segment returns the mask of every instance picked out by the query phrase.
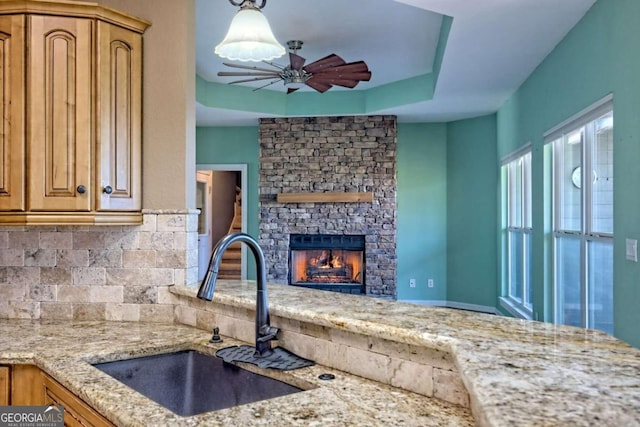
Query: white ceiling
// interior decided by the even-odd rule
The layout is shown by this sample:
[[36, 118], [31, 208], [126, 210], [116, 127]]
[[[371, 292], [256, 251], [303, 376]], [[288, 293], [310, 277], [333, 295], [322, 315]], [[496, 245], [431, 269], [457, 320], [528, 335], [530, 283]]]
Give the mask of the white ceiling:
[[[299, 54], [311, 62], [334, 52], [349, 62], [364, 60], [372, 72], [371, 82], [361, 82], [356, 89], [363, 89], [432, 72], [434, 52], [440, 31], [441, 14], [454, 17], [433, 100], [396, 107], [375, 113], [397, 115], [400, 122], [434, 122], [456, 120], [495, 112], [522, 83], [586, 12], [596, 0], [366, 0], [269, 0], [263, 11], [270, 23], [276, 37], [282, 44], [291, 39], [303, 39], [304, 45]], [[196, 0], [196, 72], [206, 80], [226, 84], [230, 79], [215, 76], [217, 72], [223, 70], [222, 59], [213, 54], [213, 48], [224, 36], [231, 20], [237, 9], [226, 0]], [[206, 107], [198, 104], [196, 110], [197, 126], [225, 126], [256, 125], [257, 119], [265, 114]], [[285, 91], [281, 83], [275, 83], [269, 90]], [[286, 59], [273, 61], [286, 64]]]

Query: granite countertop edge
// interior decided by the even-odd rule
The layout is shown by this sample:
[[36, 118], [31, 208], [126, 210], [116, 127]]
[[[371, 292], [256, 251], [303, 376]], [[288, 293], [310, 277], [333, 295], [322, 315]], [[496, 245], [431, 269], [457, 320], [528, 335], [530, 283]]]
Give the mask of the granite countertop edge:
[[[451, 353], [470, 396], [476, 424], [493, 426], [532, 425], [640, 425], [640, 350], [601, 331], [446, 308], [425, 306], [360, 296], [313, 290], [269, 283], [268, 288], [270, 313], [274, 315], [405, 343], [433, 348]], [[255, 307], [256, 286], [254, 281], [218, 280], [213, 302], [250, 309]], [[195, 298], [197, 289], [176, 286], [171, 288], [171, 293]]]
[[[247, 344], [226, 336], [222, 344], [209, 343], [210, 333], [190, 326], [173, 324], [133, 322], [0, 319], [0, 365], [14, 365], [27, 364], [37, 366], [118, 426], [145, 426], [162, 427], [274, 425], [301, 426], [316, 425], [341, 427], [347, 425], [356, 427], [408, 425], [441, 426], [449, 425], [472, 426], [474, 422], [469, 410], [435, 399], [409, 392], [319, 365], [286, 372], [268, 370], [258, 372], [303, 388], [304, 392], [191, 416], [180, 416], [166, 409], [92, 366], [92, 364], [185, 350], [194, 350], [213, 355], [218, 348]], [[323, 381], [318, 378], [323, 372], [335, 375], [334, 381]]]

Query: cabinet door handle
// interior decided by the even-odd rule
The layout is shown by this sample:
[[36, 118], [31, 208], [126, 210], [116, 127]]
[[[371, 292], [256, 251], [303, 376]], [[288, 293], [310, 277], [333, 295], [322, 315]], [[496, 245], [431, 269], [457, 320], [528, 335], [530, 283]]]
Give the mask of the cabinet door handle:
[[79, 185], [77, 188], [77, 192], [80, 194], [84, 194], [86, 191], [86, 187], [83, 185]]
[[113, 190], [111, 186], [108, 185], [103, 188], [103, 193], [108, 194], [112, 194]]

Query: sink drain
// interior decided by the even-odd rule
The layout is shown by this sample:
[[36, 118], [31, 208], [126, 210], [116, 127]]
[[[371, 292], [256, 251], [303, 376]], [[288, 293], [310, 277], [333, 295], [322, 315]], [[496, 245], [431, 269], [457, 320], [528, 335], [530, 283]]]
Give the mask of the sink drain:
[[320, 375], [317, 377], [321, 380], [331, 380], [335, 379], [335, 375], [329, 373], [325, 373]]

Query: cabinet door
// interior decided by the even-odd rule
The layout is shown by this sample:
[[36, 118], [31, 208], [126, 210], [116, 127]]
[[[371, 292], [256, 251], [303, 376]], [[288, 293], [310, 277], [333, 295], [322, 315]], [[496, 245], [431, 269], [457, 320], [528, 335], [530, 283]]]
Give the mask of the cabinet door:
[[11, 405], [18, 406], [37, 406], [44, 405], [44, 392], [42, 384], [42, 372], [38, 367], [31, 365], [13, 365], [11, 368], [11, 385], [10, 389], [11, 393]]
[[4, 366], [0, 366], [0, 406], [5, 406], [9, 405], [9, 401], [10, 391], [9, 387], [10, 383], [9, 371], [9, 367]]
[[40, 16], [29, 16], [28, 88], [29, 118], [28, 128], [29, 142], [29, 193], [28, 197], [30, 211], [90, 211], [92, 206], [90, 173], [93, 137], [92, 74], [92, 41], [93, 21], [88, 19]]
[[24, 124], [24, 66], [25, 34], [24, 27], [25, 19], [23, 15], [0, 16], [0, 211], [25, 211], [25, 148], [24, 137], [25, 133]]
[[83, 401], [46, 374], [43, 374], [44, 386], [44, 405], [62, 405], [64, 408], [64, 425], [71, 427], [114, 427], [114, 425], [100, 414], [94, 410]]
[[98, 51], [97, 55], [98, 75], [97, 96], [99, 112], [97, 121], [98, 135], [96, 169], [96, 210], [137, 211], [141, 210], [141, 153], [142, 35], [104, 22], [98, 22]]

